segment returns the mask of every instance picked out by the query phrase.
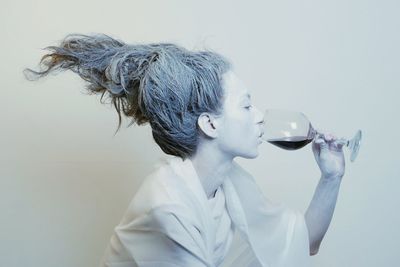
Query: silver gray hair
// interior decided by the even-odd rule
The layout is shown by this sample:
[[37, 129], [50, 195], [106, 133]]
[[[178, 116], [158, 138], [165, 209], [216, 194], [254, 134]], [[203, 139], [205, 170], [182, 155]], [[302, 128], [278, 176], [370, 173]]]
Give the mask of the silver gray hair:
[[25, 77], [29, 80], [35, 80], [48, 74], [52, 71], [70, 70], [76, 73], [83, 79], [88, 82], [86, 88], [90, 94], [101, 93], [100, 103], [106, 94], [118, 113], [119, 123], [116, 133], [121, 127], [121, 109], [125, 116], [130, 117], [132, 121], [128, 127], [135, 123], [139, 125], [150, 123], [154, 140], [165, 153], [185, 158], [195, 153], [199, 140], [200, 131], [198, 127], [197, 120], [201, 113], [206, 112], [219, 116], [222, 112], [223, 102], [225, 96], [222, 83], [222, 75], [231, 68], [231, 63], [223, 56], [210, 50], [198, 51], [190, 51], [176, 44], [170, 43], [128, 44], [104, 34], [68, 34], [58, 46], [48, 46], [44, 48], [52, 52], [42, 57], [39, 63], [41, 70], [37, 71], [28, 68], [24, 69]]

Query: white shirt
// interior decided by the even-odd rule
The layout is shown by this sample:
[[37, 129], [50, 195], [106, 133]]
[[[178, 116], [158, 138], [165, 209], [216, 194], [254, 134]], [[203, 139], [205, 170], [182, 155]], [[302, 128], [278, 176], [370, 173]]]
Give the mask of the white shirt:
[[251, 174], [235, 162], [232, 171], [229, 176], [218, 189], [214, 198], [208, 200], [190, 158], [183, 161], [178, 157], [171, 157], [158, 165], [156, 170], [146, 177], [131, 202], [119, 225], [115, 229], [102, 259], [101, 266], [118, 267], [175, 267], [179, 266], [200, 267], [216, 267], [220, 266], [243, 267], [305, 267], [310, 266], [308, 234], [303, 214], [288, 208], [282, 204], [272, 203], [263, 195]]
[[220, 266], [223, 261], [224, 260], [229, 249], [233, 238], [234, 232], [234, 226], [227, 211], [225, 203], [225, 198], [222, 186], [218, 187], [218, 188], [214, 197], [207, 200], [210, 206], [212, 211], [212, 215], [214, 222], [214, 224], [216, 235], [213, 254], [213, 261], [216, 266]]

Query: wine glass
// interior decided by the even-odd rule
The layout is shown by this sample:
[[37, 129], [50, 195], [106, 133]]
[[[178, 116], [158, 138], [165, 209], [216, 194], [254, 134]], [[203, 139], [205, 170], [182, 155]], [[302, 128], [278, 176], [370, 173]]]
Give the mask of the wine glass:
[[[270, 143], [280, 148], [288, 150], [296, 150], [302, 148], [312, 141], [319, 135], [323, 134], [314, 129], [307, 117], [303, 113], [289, 110], [277, 109], [268, 109], [265, 111], [264, 124], [264, 133], [262, 136], [262, 140]], [[362, 134], [361, 130], [358, 130], [352, 139], [348, 140], [344, 139], [346, 141], [346, 146], [351, 151], [350, 157], [351, 163], [357, 157], [361, 142]]]

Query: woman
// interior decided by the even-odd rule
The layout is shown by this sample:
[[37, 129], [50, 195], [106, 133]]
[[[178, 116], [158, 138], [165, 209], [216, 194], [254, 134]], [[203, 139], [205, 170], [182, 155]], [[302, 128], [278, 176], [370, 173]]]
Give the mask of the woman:
[[146, 177], [131, 202], [119, 225], [115, 229], [101, 263], [102, 266], [141, 266], [145, 267], [166, 266], [309, 266], [309, 256], [316, 254], [331, 220], [345, 164], [342, 150], [343, 142], [333, 137], [320, 136], [313, 143], [313, 152], [321, 173], [321, 178], [309, 207], [304, 215], [285, 206], [272, 203], [261, 192], [252, 176], [232, 159], [236, 157], [257, 158], [263, 121], [262, 113], [251, 103], [250, 93], [233, 71], [228, 59], [212, 51], [190, 51], [175, 44], [161, 43], [130, 45], [103, 34], [88, 35], [72, 34], [66, 36], [59, 46], [46, 47], [53, 52], [42, 57], [41, 62], [46, 68], [41, 71], [25, 70], [26, 77], [33, 80], [42, 77], [55, 70], [72, 70], [88, 82], [87, 91], [109, 96], [118, 113], [120, 128], [121, 122], [121, 111], [139, 125], [150, 123], [154, 140], [170, 158], [158, 165], [157, 169]]

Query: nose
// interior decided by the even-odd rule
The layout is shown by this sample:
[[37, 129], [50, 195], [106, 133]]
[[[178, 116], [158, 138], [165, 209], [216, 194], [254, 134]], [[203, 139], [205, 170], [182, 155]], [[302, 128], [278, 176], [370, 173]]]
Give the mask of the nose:
[[256, 118], [257, 124], [261, 124], [262, 127], [265, 123], [264, 119], [264, 115], [257, 107], [256, 109], [257, 113], [257, 117]]
[[265, 123], [264, 119], [264, 115], [260, 110], [256, 108], [257, 115], [256, 120], [258, 126], [259, 124], [260, 130], [259, 128], [260, 132], [260, 136], [264, 135], [264, 127]]

